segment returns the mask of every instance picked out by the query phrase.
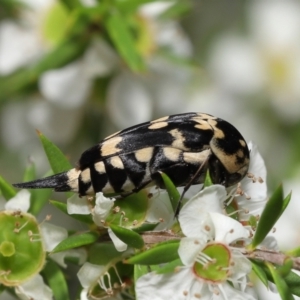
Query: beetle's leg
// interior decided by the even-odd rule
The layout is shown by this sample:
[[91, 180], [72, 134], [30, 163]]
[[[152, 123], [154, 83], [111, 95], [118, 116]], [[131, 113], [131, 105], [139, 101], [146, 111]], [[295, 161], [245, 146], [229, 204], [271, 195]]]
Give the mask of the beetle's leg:
[[211, 155], [210, 153], [206, 158], [201, 164], [189, 182], [185, 185], [183, 190], [181, 194], [181, 196], [179, 200], [174, 214], [174, 218], [177, 218], [179, 214], [181, 206], [182, 201], [185, 194], [190, 187], [193, 183], [209, 159]]

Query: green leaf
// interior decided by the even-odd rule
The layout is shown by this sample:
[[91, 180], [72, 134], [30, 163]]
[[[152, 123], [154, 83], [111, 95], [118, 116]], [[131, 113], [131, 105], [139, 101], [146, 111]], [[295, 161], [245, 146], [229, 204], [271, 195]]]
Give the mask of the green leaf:
[[285, 251], [285, 254], [295, 257], [299, 257], [300, 255], [300, 247], [298, 247], [287, 251]]
[[138, 233], [142, 232], [153, 231], [155, 228], [159, 223], [144, 223], [144, 224], [137, 228], [133, 228], [132, 230]]
[[165, 173], [161, 172], [159, 172], [163, 180], [164, 184], [169, 196], [174, 213], [175, 212], [177, 208], [180, 198], [180, 194], [175, 186], [171, 180]]
[[252, 268], [255, 273], [265, 286], [268, 288], [269, 285], [267, 276], [266, 272], [265, 272], [263, 267], [259, 264], [258, 264], [253, 261], [251, 261], [252, 265]]
[[299, 297], [300, 297], [300, 276], [297, 274], [291, 271], [284, 279], [287, 284], [289, 288], [291, 293]]
[[270, 272], [275, 284], [278, 291], [280, 295], [282, 300], [293, 300], [294, 298], [286, 282], [283, 277], [279, 274], [273, 265], [269, 263], [266, 263], [267, 266]]
[[137, 233], [129, 229], [121, 227], [117, 225], [111, 224], [109, 224], [109, 226], [113, 232], [114, 232], [117, 237], [129, 246], [135, 248], [139, 249], [143, 247], [144, 246], [144, 242], [141, 236]]
[[7, 200], [8, 200], [14, 197], [17, 193], [11, 184], [8, 183], [4, 178], [0, 176], [0, 187], [3, 197]]
[[142, 5], [148, 3], [154, 2], [156, 0], [127, 0], [125, 1], [116, 1], [116, 4], [115, 4], [120, 10], [120, 11], [128, 14], [129, 13], [133, 14], [132, 13], [136, 12], [137, 9]]
[[29, 161], [29, 163], [26, 168], [23, 176], [23, 182], [31, 181], [35, 179], [36, 179], [35, 165], [33, 161]]
[[290, 258], [286, 258], [284, 261], [283, 265], [282, 266], [278, 266], [276, 270], [277, 270], [277, 271], [281, 276], [285, 277], [291, 272], [293, 265], [293, 260]]
[[189, 1], [179, 1], [177, 2], [171, 6], [159, 16], [159, 19], [162, 20], [167, 20], [181, 17], [190, 11], [192, 7], [192, 3]]
[[162, 274], [175, 272], [176, 268], [182, 266], [183, 266], [183, 264], [180, 259], [181, 258], [178, 258], [166, 264], [162, 267], [157, 270], [156, 271], [157, 274]]
[[67, 238], [61, 242], [55, 247], [51, 253], [55, 253], [83, 246], [96, 242], [99, 236], [96, 232], [85, 232], [87, 233], [73, 235]]
[[133, 264], [150, 265], [154, 265], [169, 262], [179, 258], [178, 251], [179, 245], [179, 241], [168, 241], [170, 242], [162, 243], [146, 251], [140, 253], [126, 260], [126, 263]]
[[57, 146], [53, 144], [50, 140], [45, 137], [41, 132], [37, 131], [38, 134], [43, 147], [49, 161], [51, 167], [54, 173], [60, 173], [66, 171], [67, 171], [72, 168], [72, 166], [65, 156]]
[[136, 47], [133, 33], [131, 32], [127, 22], [119, 13], [115, 12], [109, 15], [105, 21], [105, 25], [107, 29], [109, 35], [112, 41], [122, 57], [128, 65], [133, 71], [142, 71], [145, 69], [143, 61], [139, 53], [138, 52]]
[[205, 178], [203, 187], [208, 187], [213, 185], [213, 183], [210, 176], [209, 170], [207, 170]]
[[68, 300], [70, 299], [69, 295], [68, 288], [65, 277], [63, 273], [56, 263], [52, 262], [54, 261], [49, 260], [46, 264], [42, 272], [46, 279], [50, 288], [52, 289], [53, 295], [56, 300]]
[[135, 266], [134, 264], [134, 282], [136, 283], [139, 278], [144, 275], [148, 273], [149, 271], [149, 270], [148, 266], [140, 265], [136, 264]]
[[69, 216], [79, 221], [90, 225], [94, 224], [93, 220], [91, 215], [87, 215], [73, 214], [68, 214], [67, 209], [67, 204], [65, 203], [53, 200], [50, 200], [50, 203], [63, 212]]
[[121, 261], [123, 258], [123, 253], [116, 250], [115, 246], [110, 242], [105, 242], [107, 243], [100, 242], [102, 243], [94, 243], [94, 244], [90, 246], [88, 253], [88, 261], [93, 264], [102, 265], [106, 265], [113, 262], [117, 261]]
[[[261, 243], [269, 232], [273, 227], [276, 222], [283, 212], [289, 200], [289, 198], [287, 202], [283, 197], [283, 188], [281, 184], [275, 191], [268, 201], [261, 215], [261, 217], [254, 235], [252, 243], [250, 246], [251, 249], [255, 249], [255, 247]], [[288, 196], [286, 199], [291, 197]]]

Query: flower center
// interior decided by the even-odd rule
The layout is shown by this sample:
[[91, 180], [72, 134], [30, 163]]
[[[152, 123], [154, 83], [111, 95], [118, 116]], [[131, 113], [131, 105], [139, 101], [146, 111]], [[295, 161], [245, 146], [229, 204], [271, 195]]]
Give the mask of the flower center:
[[214, 283], [221, 282], [227, 280], [230, 267], [231, 257], [231, 253], [229, 249], [226, 245], [219, 243], [211, 243], [206, 246], [198, 255], [194, 264], [193, 269], [196, 276], [207, 281], [214, 282]]

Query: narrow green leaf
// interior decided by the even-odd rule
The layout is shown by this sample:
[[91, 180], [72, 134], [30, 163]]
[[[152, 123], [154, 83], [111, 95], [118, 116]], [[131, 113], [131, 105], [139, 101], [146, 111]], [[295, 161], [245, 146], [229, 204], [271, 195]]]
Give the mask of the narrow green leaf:
[[86, 232], [86, 233], [74, 235], [67, 238], [58, 244], [51, 253], [55, 253], [67, 250], [86, 245], [96, 242], [99, 236], [96, 232]]
[[149, 271], [149, 270], [148, 266], [140, 265], [136, 264], [135, 266], [134, 264], [134, 282], [136, 283], [137, 280], [142, 276], [148, 273]]
[[47, 280], [48, 284], [51, 289], [53, 293], [54, 298], [57, 300], [69, 300], [70, 298], [68, 290], [68, 288], [65, 277], [63, 273], [56, 263], [52, 262], [54, 261], [49, 260], [46, 264], [42, 272]]
[[158, 0], [129, 0], [125, 1], [116, 1], [115, 4], [120, 10], [120, 11], [128, 14], [129, 13], [133, 14], [132, 13], [136, 12], [136, 11], [140, 6], [144, 4], [153, 2]]
[[160, 274], [171, 273], [175, 272], [176, 268], [182, 266], [183, 266], [183, 264], [180, 259], [181, 258], [178, 258], [166, 264], [162, 267], [157, 270], [156, 271], [157, 274]]
[[266, 236], [273, 227], [276, 222], [282, 213], [284, 208], [286, 205], [283, 198], [283, 188], [281, 184], [275, 191], [266, 204], [266, 205], [261, 215], [261, 217], [256, 229], [251, 246], [252, 250], [253, 249], [263, 241]]
[[35, 179], [36, 179], [35, 165], [33, 161], [29, 161], [29, 163], [26, 168], [23, 176], [23, 182], [31, 181]]
[[149, 231], [153, 231], [155, 228], [159, 223], [144, 223], [144, 224], [137, 228], [133, 228], [132, 230], [138, 233], [143, 232]]
[[169, 196], [174, 213], [175, 212], [177, 208], [179, 200], [180, 200], [180, 194], [175, 186], [171, 180], [165, 173], [161, 172], [160, 173], [160, 174], [163, 180], [164, 184]]
[[282, 300], [293, 300], [294, 298], [286, 282], [283, 278], [277, 271], [273, 265], [269, 263], [266, 263], [267, 266], [270, 272], [275, 284], [278, 291], [280, 295]]
[[115, 246], [110, 242], [103, 242], [99, 243], [95, 243], [90, 246], [88, 253], [88, 261], [93, 264], [102, 265], [106, 265], [112, 262], [120, 261], [124, 258], [122, 257], [123, 253], [116, 250]]
[[167, 20], [181, 17], [190, 11], [192, 7], [192, 3], [189, 1], [179, 1], [177, 2], [171, 6], [159, 16], [159, 19], [162, 20]]
[[171, 241], [173, 242], [164, 243], [150, 249], [146, 251], [140, 253], [126, 260], [126, 263], [133, 264], [150, 265], [154, 265], [169, 262], [179, 258], [178, 251], [179, 245], [179, 241]]
[[279, 217], [281, 216], [287, 207], [291, 199], [292, 193], [291, 191], [285, 198], [283, 201], [282, 209], [281, 213]]
[[91, 215], [87, 215], [73, 214], [68, 214], [67, 209], [67, 204], [65, 203], [53, 200], [48, 201], [57, 208], [66, 214], [75, 219], [79, 221], [90, 225], [94, 224], [93, 220]]
[[261, 267], [261, 265], [256, 263], [253, 261], [251, 261], [252, 265], [252, 268], [255, 273], [265, 286], [268, 288], [269, 284], [268, 285], [268, 280], [266, 272], [265, 272], [263, 267]]
[[7, 200], [8, 200], [14, 197], [17, 193], [11, 184], [8, 183], [4, 178], [0, 176], [0, 187], [3, 197]]
[[278, 266], [276, 270], [277, 270], [277, 271], [281, 276], [285, 277], [291, 272], [293, 265], [293, 260], [290, 258], [286, 258], [282, 266]]
[[287, 251], [285, 251], [285, 254], [295, 257], [299, 257], [300, 255], [300, 247], [298, 247]]
[[109, 35], [112, 41], [122, 57], [128, 65], [133, 71], [142, 71], [145, 69], [143, 61], [139, 53], [138, 52], [136, 47], [133, 33], [129, 30], [128, 23], [119, 13], [115, 12], [108, 16], [105, 22], [106, 27]]
[[65, 156], [57, 146], [53, 144], [50, 140], [45, 137], [41, 132], [37, 131], [38, 134], [51, 167], [54, 173], [60, 173], [68, 170], [72, 168], [72, 166]]
[[284, 279], [287, 284], [289, 288], [291, 293], [299, 297], [300, 297], [300, 276], [297, 274], [291, 271]]
[[205, 178], [204, 185], [202, 186], [207, 187], [208, 187], [213, 185], [213, 183], [210, 176], [209, 170], [207, 170]]
[[144, 242], [141, 236], [137, 233], [129, 229], [121, 227], [117, 225], [111, 224], [109, 224], [109, 226], [113, 232], [114, 232], [117, 237], [129, 246], [135, 248], [139, 249], [143, 247], [144, 246]]

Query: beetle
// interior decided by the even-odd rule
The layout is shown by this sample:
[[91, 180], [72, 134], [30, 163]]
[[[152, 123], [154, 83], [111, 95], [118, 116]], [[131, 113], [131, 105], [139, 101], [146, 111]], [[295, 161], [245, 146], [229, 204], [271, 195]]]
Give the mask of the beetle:
[[23, 183], [13, 184], [18, 188], [51, 188], [59, 192], [70, 191], [77, 192], [80, 196], [91, 195], [100, 192], [107, 194], [118, 194], [125, 195], [137, 192], [146, 187], [154, 185], [165, 188], [159, 172], [165, 172], [176, 186], [185, 186], [185, 191], [193, 184], [203, 183], [207, 170], [214, 184], [221, 184], [228, 187], [237, 183], [246, 175], [249, 165], [249, 151], [246, 141], [235, 127], [226, 121], [208, 114], [191, 112], [163, 117], [152, 121], [142, 123], [112, 134], [84, 152], [79, 159], [78, 166], [68, 171], [45, 178]]

